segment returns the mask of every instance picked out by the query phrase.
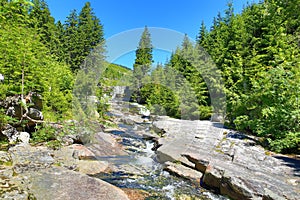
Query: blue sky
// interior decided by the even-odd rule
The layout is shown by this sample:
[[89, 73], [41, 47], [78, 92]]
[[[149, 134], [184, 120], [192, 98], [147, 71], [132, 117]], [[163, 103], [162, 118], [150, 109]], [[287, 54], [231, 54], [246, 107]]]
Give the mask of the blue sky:
[[[124, 37], [129, 35], [124, 34], [123, 39], [137, 48], [139, 38], [144, 26], [153, 27], [158, 27], [153, 29], [157, 31], [160, 28], [171, 30], [169, 32], [176, 31], [178, 35], [188, 34], [191, 39], [195, 39], [203, 19], [208, 29], [211, 25], [214, 17], [218, 14], [219, 10], [222, 14], [226, 7], [228, 0], [170, 0], [90, 0], [94, 12], [101, 21], [104, 27], [105, 38], [109, 41], [116, 42], [116, 37], [125, 32], [135, 33], [136, 39], [128, 40]], [[75, 9], [79, 12], [86, 1], [84, 0], [47, 0], [52, 16], [57, 20], [64, 22], [72, 9]], [[131, 68], [135, 58], [134, 49], [128, 47], [127, 51], [123, 51], [118, 57], [115, 56], [111, 61]], [[154, 63], [161, 62], [165, 62], [170, 53], [170, 49], [163, 49], [154, 45]], [[235, 13], [240, 13], [247, 0], [233, 0], [233, 2]], [[174, 46], [178, 45], [182, 41], [174, 41]], [[117, 45], [111, 48], [118, 48]], [[249, 2], [253, 2], [253, 0], [248, 0]], [[150, 29], [150, 33], [152, 34], [152, 29]], [[110, 54], [110, 49], [107, 53]]]

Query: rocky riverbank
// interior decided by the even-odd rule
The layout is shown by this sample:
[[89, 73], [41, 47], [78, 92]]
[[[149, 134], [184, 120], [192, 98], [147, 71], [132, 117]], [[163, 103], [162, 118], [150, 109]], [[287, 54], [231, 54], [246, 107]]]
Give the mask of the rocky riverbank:
[[31, 146], [27, 144], [16, 145], [8, 149], [8, 151], [0, 151], [0, 199], [7, 199], [19, 200], [36, 199], [50, 200], [57, 199], [71, 200], [76, 199], [92, 199], [96, 200], [103, 199], [112, 200], [129, 199], [127, 195], [120, 189], [108, 183], [96, 178], [89, 176], [109, 170], [110, 166], [107, 162], [97, 160], [97, 157], [105, 155], [125, 154], [117, 143], [116, 138], [109, 134], [101, 132], [94, 135], [98, 142], [90, 145], [73, 144], [68, 146], [63, 147], [58, 150], [50, 149], [44, 146]]
[[164, 136], [157, 141], [157, 147], [156, 151], [158, 160], [166, 165], [165, 169], [183, 177], [193, 180], [198, 180], [202, 186], [212, 189], [221, 194], [237, 200], [244, 199], [257, 199], [270, 200], [291, 199], [295, 200], [300, 198], [300, 160], [298, 159], [272, 153], [265, 150], [261, 147], [256, 145], [255, 138], [239, 133], [222, 128], [222, 124], [214, 123], [207, 121], [193, 121], [173, 119], [168, 117], [160, 117], [153, 123], [154, 129], [164, 133]]
[[[102, 180], [100, 175], [120, 174], [118, 178], [131, 181], [139, 179], [144, 184], [149, 184], [144, 176], [156, 176], [153, 167], [157, 168], [157, 164], [153, 163], [155, 159], [160, 162], [165, 170], [190, 181], [184, 183], [203, 187], [233, 199], [253, 199], [272, 200], [289, 199], [294, 200], [298, 199], [300, 192], [300, 163], [299, 159], [276, 154], [265, 150], [256, 143], [256, 138], [239, 133], [223, 128], [222, 124], [205, 121], [195, 121], [174, 119], [165, 116], [151, 117], [132, 114], [132, 111], [137, 112], [141, 105], [128, 104], [124, 107], [124, 102], [112, 102], [111, 112], [114, 122], [120, 126], [113, 128], [108, 128], [104, 130], [99, 126], [99, 132], [92, 135], [84, 142], [75, 142], [80, 140], [74, 135], [63, 139], [67, 144], [60, 149], [54, 150], [42, 145], [38, 146], [31, 146], [25, 143], [12, 146], [6, 151], [0, 151], [0, 199], [7, 199], [90, 199], [128, 199], [143, 198], [150, 195], [144, 189], [140, 190], [127, 188], [122, 190]], [[153, 147], [148, 145], [144, 140], [150, 140], [156, 143]], [[168, 187], [163, 187], [160, 192], [170, 192]], [[155, 152], [151, 151], [151, 147]]]

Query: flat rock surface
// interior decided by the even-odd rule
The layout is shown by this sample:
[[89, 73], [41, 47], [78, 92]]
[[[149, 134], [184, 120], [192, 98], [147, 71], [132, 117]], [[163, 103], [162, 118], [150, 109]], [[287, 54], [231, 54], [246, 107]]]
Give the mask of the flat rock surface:
[[169, 171], [171, 173], [189, 180], [197, 184], [201, 183], [200, 182], [200, 180], [203, 174], [201, 172], [197, 171], [194, 170], [188, 167], [184, 166], [180, 164], [174, 163], [168, 161], [164, 164], [166, 165], [164, 169], [167, 171]]
[[164, 133], [164, 137], [160, 138], [157, 143], [158, 146], [157, 153], [158, 160], [163, 163], [169, 161], [180, 161], [189, 166], [193, 167], [204, 174], [202, 178], [204, 184], [209, 187], [215, 189], [220, 193], [235, 199], [299, 199], [300, 193], [300, 161], [286, 156], [274, 154], [266, 151], [255, 143], [255, 139], [245, 135], [223, 128], [222, 124], [214, 123], [207, 121], [194, 121], [174, 119], [167, 117], [159, 117], [153, 124], [154, 128]]
[[[100, 173], [106, 170], [109, 167], [108, 162], [90, 159], [97, 157], [97, 150], [95, 154], [84, 146], [75, 144], [70, 146], [65, 146], [58, 150], [51, 150], [44, 146], [17, 145], [13, 147], [9, 148], [8, 152], [4, 152], [0, 151], [0, 199], [23, 200], [31, 199], [44, 200], [74, 200], [89, 199], [113, 200], [128, 199], [127, 195], [120, 189], [99, 179], [87, 176]], [[101, 144], [108, 144], [100, 148], [115, 146], [114, 141], [111, 136], [104, 136]], [[116, 153], [112, 149], [111, 153]], [[83, 161], [79, 158], [85, 158]]]
[[79, 200], [83, 199], [96, 200], [127, 200], [128, 198], [126, 194], [120, 189], [99, 179], [93, 178], [83, 174], [62, 168], [58, 167], [51, 168], [45, 169], [23, 176], [27, 176], [29, 183], [30, 192], [38, 199], [49, 200]]

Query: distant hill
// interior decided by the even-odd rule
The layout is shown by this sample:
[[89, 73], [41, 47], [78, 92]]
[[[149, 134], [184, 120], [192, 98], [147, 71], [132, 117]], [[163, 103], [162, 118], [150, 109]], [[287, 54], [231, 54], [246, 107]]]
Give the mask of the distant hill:
[[129, 85], [131, 81], [130, 82], [132, 75], [132, 71], [130, 68], [117, 64], [111, 63], [107, 63], [108, 65], [108, 67], [106, 68], [102, 77], [103, 81], [103, 85], [104, 84], [108, 86], [125, 85]]

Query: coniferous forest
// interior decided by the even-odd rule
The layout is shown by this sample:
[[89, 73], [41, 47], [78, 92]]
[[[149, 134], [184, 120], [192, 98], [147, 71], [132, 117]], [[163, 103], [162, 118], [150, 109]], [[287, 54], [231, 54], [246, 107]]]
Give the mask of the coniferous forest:
[[[265, 0], [259, 3], [253, 3], [246, 5], [240, 14], [234, 13], [233, 6], [229, 1], [227, 8], [224, 13], [219, 13], [214, 19], [211, 27], [206, 27], [203, 21], [196, 38], [196, 44], [189, 40], [186, 35], [181, 46], [175, 49], [167, 63], [158, 63], [153, 70], [153, 47], [151, 43], [151, 35], [146, 26], [136, 50], [136, 58], [132, 71], [123, 67], [114, 64], [106, 63], [108, 67], [99, 82], [97, 92], [99, 99], [104, 95], [106, 87], [118, 84], [118, 79], [122, 79], [122, 74], [133, 79], [133, 86], [136, 90], [130, 99], [146, 105], [158, 114], [166, 114], [173, 117], [191, 119], [209, 119], [214, 111], [212, 107], [211, 96], [208, 89], [206, 78], [201, 75], [201, 71], [196, 70], [191, 60], [203, 56], [201, 49], [208, 53], [220, 72], [226, 97], [226, 103], [225, 126], [259, 137], [262, 145], [274, 151], [286, 153], [296, 153], [300, 151], [300, 14], [300, 0], [277, 1], [273, 0]], [[20, 95], [24, 96], [30, 92], [41, 94], [43, 101], [44, 122], [38, 126], [44, 127], [43, 123], [62, 121], [72, 118], [72, 103], [73, 87], [77, 73], [81, 68], [82, 63], [95, 47], [101, 47], [101, 54], [105, 57], [105, 45], [104, 33], [105, 29], [88, 1], [79, 12], [72, 10], [64, 22], [57, 21], [52, 17], [46, 1], [42, 0], [14, 0], [0, 0], [0, 73], [4, 78], [0, 84], [0, 99], [15, 95]], [[0, 104], [0, 130], [7, 124], [14, 124], [18, 122], [7, 114]], [[100, 122], [106, 117], [107, 106], [101, 104], [98, 108]], [[186, 81], [195, 94], [191, 98], [186, 92]], [[165, 83], [174, 79], [174, 85]], [[161, 105], [165, 111], [160, 110], [156, 105]], [[35, 135], [35, 138], [44, 139], [41, 135]], [[43, 135], [43, 130], [38, 132]]]

